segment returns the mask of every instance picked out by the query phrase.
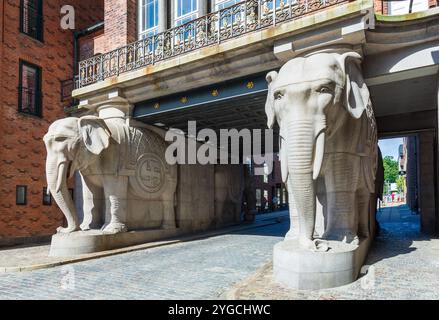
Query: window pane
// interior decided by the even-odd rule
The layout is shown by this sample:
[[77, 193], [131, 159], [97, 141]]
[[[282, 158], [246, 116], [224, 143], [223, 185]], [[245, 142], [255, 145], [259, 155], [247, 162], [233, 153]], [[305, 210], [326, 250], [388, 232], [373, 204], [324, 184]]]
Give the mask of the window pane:
[[21, 26], [21, 31], [38, 40], [42, 40], [42, 30], [43, 26], [42, 9], [42, 4], [41, 0], [21, 0], [21, 19], [22, 17]]
[[16, 204], [19, 205], [26, 205], [27, 199], [26, 200], [27, 192], [27, 187], [25, 186], [17, 186], [16, 189]]
[[189, 14], [196, 11], [197, 9], [197, 0], [176, 0], [177, 4], [177, 17], [181, 17], [181, 16]]
[[141, 20], [140, 33], [158, 26], [158, 0], [144, 0], [142, 1], [141, 12]]
[[43, 188], [43, 205], [50, 206], [51, 204], [51, 197], [50, 192], [48, 195], [47, 190], [47, 188]]
[[19, 111], [36, 115], [40, 115], [40, 95], [41, 97], [40, 88], [40, 76], [39, 69], [23, 62], [21, 62], [21, 82], [19, 85], [19, 94], [20, 98], [19, 103]]

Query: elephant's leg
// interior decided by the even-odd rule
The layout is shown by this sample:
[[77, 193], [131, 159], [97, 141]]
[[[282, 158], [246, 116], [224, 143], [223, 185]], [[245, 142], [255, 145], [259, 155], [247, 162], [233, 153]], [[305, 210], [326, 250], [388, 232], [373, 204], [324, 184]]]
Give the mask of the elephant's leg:
[[106, 201], [106, 219], [105, 224], [103, 228], [104, 233], [118, 233], [127, 231], [126, 223], [127, 209], [127, 200], [128, 176], [104, 176], [103, 180], [104, 190]]
[[103, 192], [101, 180], [98, 176], [84, 176], [81, 174], [82, 187], [83, 197], [83, 211], [84, 215], [83, 220], [80, 227], [82, 231], [89, 230], [92, 228], [97, 228], [102, 222], [101, 216], [102, 212], [103, 196]]
[[291, 183], [291, 179], [288, 179], [287, 184], [287, 189], [289, 192], [288, 195], [289, 210], [290, 222], [290, 227], [285, 237], [286, 240], [291, 239], [297, 238], [299, 234], [298, 228], [299, 224], [298, 217], [298, 213], [295, 205], [294, 198], [293, 194], [289, 191], [292, 189]]
[[371, 205], [371, 198], [373, 198], [369, 191], [366, 189], [362, 189], [357, 192], [358, 205], [359, 221], [358, 232], [361, 237], [367, 238], [370, 236], [371, 226], [372, 221], [370, 221], [371, 214], [371, 210], [374, 208]]
[[358, 208], [356, 196], [356, 191], [358, 186], [360, 167], [360, 157], [342, 153], [328, 154], [328, 165], [325, 171], [325, 183], [328, 221], [324, 236], [326, 239], [342, 241], [355, 244], [359, 242], [357, 234], [358, 230]]
[[165, 200], [161, 203], [163, 203], [163, 221], [162, 228], [167, 229], [171, 229], [176, 228], [175, 214], [175, 210], [173, 201], [167, 200]]

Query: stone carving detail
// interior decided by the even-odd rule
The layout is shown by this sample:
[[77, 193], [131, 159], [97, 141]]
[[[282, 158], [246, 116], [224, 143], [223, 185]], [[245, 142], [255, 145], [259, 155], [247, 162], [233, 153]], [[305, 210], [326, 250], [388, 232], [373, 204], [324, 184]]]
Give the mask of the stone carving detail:
[[[55, 121], [44, 138], [48, 155], [46, 165], [48, 188], [67, 219], [67, 227], [57, 229], [61, 233], [70, 233], [80, 229], [84, 231], [102, 227], [103, 232], [113, 234], [126, 231], [131, 228], [149, 228], [154, 227], [175, 228], [175, 194], [177, 182], [177, 168], [167, 164], [164, 158], [166, 146], [164, 139], [158, 134], [133, 121], [129, 122], [123, 117], [109, 117], [105, 119], [94, 116], [86, 116], [79, 118], [67, 118]], [[80, 226], [77, 213], [67, 187], [67, 178], [72, 176], [77, 169], [81, 174], [84, 218]], [[150, 218], [153, 210], [155, 219]], [[154, 210], [150, 208], [154, 204]]]
[[[310, 288], [323, 288], [355, 280], [355, 276], [367, 249], [362, 249], [361, 244], [370, 242], [375, 206], [375, 178], [377, 167], [377, 129], [368, 89], [365, 84], [360, 66], [361, 56], [355, 52], [340, 49], [332, 50], [326, 49], [289, 60], [278, 72], [270, 72], [267, 76], [269, 87], [266, 109], [269, 128], [278, 122], [280, 130], [280, 155], [282, 176], [289, 193], [291, 225], [284, 242], [275, 247], [274, 264], [276, 278], [283, 282], [288, 282], [297, 288], [305, 288], [302, 282], [306, 276]], [[340, 263], [336, 266], [337, 256], [312, 254], [308, 252], [353, 254], [348, 258], [340, 254]], [[291, 258], [291, 264], [285, 264]], [[302, 273], [305, 267], [307, 274]], [[308, 260], [313, 258], [314, 264]]]
[[154, 193], [158, 192], [163, 187], [164, 183], [164, 175], [165, 173], [163, 161], [160, 158], [153, 154], [144, 154], [138, 159], [138, 164], [134, 178], [130, 177], [130, 181], [132, 184], [134, 190], [138, 195], [145, 192]]
[[280, 126], [280, 151], [282, 174], [290, 195], [292, 210], [297, 210], [299, 217], [299, 226], [292, 226], [288, 236], [293, 236], [297, 227], [300, 240], [305, 247], [317, 249], [318, 245], [315, 241], [316, 202], [320, 202], [324, 208], [325, 228], [323, 234], [318, 237], [358, 244], [359, 236], [368, 237], [369, 202], [370, 194], [374, 193], [374, 185], [377, 162], [377, 138], [376, 125], [368, 89], [365, 84], [359, 66], [361, 58], [356, 52], [323, 52], [293, 59], [286, 63], [278, 73], [272, 72], [267, 75], [269, 86], [269, 95], [266, 106], [269, 127], [277, 120]]

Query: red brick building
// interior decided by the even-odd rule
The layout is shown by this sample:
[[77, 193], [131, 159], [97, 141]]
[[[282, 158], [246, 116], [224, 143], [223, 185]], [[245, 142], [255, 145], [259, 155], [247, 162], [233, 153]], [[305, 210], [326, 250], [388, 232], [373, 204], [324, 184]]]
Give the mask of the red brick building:
[[[61, 85], [64, 80], [73, 78], [74, 59], [78, 58], [74, 51], [74, 39], [81, 35], [80, 31], [103, 20], [103, 0], [52, 0], [48, 1], [34, 0], [0, 0], [0, 108], [2, 115], [0, 119], [0, 245], [39, 240], [53, 234], [58, 226], [62, 223], [63, 217], [55, 203], [51, 203], [50, 197], [45, 197], [43, 191], [46, 186], [45, 171], [45, 162], [46, 152], [42, 138], [53, 121], [66, 116], [63, 108], [69, 105], [61, 101], [62, 93]], [[75, 30], [63, 30], [60, 23], [62, 15], [60, 11], [63, 5], [72, 5], [75, 10]]]
[[[104, 53], [132, 42], [141, 37], [161, 32], [195, 17], [199, 17], [224, 7], [226, 2], [222, 0], [194, 0], [197, 4], [189, 14], [179, 14], [175, 6], [182, 5], [182, 1], [172, 0], [142, 1], [132, 0], [0, 0], [0, 109], [2, 113], [0, 120], [0, 245], [34, 240], [51, 235], [62, 222], [62, 216], [55, 204], [48, 197], [44, 197], [45, 179], [45, 150], [42, 138], [50, 124], [55, 120], [67, 116], [63, 109], [71, 104], [70, 100], [62, 101], [64, 97], [70, 97], [69, 90], [62, 90], [62, 81], [73, 78], [78, 60], [83, 60], [97, 54]], [[281, 204], [287, 204], [286, 188], [281, 184], [279, 163], [276, 162], [273, 174], [266, 177], [257, 177], [255, 183], [261, 200], [266, 195], [270, 207], [274, 194]], [[72, 5], [75, 10], [75, 30], [63, 30], [60, 24], [62, 15], [60, 11], [63, 5]], [[375, 0], [376, 12], [386, 14], [405, 13], [406, 7], [391, 7], [388, 1]], [[147, 12], [147, 5], [153, 6], [158, 15], [151, 26], [139, 12]], [[427, 6], [437, 6], [437, 0], [413, 0], [413, 12]]]

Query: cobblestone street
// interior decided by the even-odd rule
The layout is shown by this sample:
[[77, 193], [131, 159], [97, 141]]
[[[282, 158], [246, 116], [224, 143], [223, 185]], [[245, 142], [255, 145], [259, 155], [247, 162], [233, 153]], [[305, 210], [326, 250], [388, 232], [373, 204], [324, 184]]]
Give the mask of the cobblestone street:
[[439, 299], [439, 240], [423, 235], [419, 232], [419, 215], [413, 215], [405, 206], [382, 209], [378, 215], [382, 230], [375, 242], [367, 259], [367, 265], [373, 266], [368, 275], [347, 286], [316, 291], [300, 291], [288, 290], [273, 283], [271, 262], [273, 245], [281, 239], [289, 227], [286, 212], [263, 216], [274, 224], [208, 238], [128, 253], [47, 269], [28, 272], [0, 274], [0, 299], [214, 299], [221, 298], [244, 299]]
[[253, 276], [244, 281], [232, 290], [228, 297], [238, 299], [321, 299], [325, 300], [348, 299], [439, 299], [439, 239], [424, 235], [419, 232], [419, 215], [413, 215], [406, 206], [400, 206], [381, 209], [378, 216], [382, 230], [374, 242], [366, 262], [366, 266], [371, 266], [367, 275], [348, 285], [331, 289], [308, 291], [288, 290], [275, 284], [272, 277], [272, 264], [268, 263]]
[[[210, 238], [129, 253], [48, 269], [29, 272], [0, 274], [0, 299], [216, 299], [234, 284], [246, 278], [271, 259], [273, 246], [288, 229], [288, 220], [284, 217], [282, 222], [262, 227]], [[285, 216], [286, 212], [269, 215], [263, 215], [264, 220], [267, 217]]]

